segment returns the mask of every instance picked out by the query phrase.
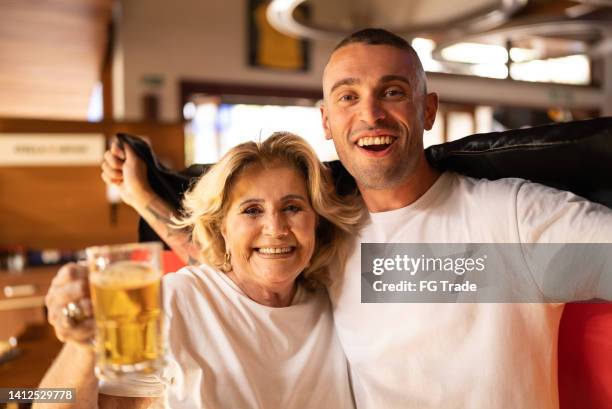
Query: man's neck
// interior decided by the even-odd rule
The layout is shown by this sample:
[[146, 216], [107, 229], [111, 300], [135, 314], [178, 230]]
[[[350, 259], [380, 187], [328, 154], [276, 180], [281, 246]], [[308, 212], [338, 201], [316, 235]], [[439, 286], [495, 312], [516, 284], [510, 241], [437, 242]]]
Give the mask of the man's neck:
[[373, 213], [393, 210], [402, 208], [407, 206], [419, 199], [435, 183], [441, 172], [430, 166], [426, 160], [409, 177], [398, 185], [387, 189], [374, 189], [365, 187], [357, 183], [362, 196], [368, 210]]

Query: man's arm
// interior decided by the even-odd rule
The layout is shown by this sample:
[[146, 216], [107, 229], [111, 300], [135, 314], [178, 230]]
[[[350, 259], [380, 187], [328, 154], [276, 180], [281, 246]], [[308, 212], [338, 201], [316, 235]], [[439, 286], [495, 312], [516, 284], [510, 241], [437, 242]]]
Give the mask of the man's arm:
[[147, 223], [184, 262], [190, 265], [196, 265], [201, 263], [199, 247], [192, 242], [192, 236], [189, 228], [184, 228], [178, 229], [173, 227], [172, 218], [178, 216], [177, 212], [169, 205], [155, 194], [152, 194], [147, 201], [133, 207]]
[[154, 193], [149, 185], [146, 176], [146, 166], [143, 162], [128, 145], [120, 146], [118, 141], [114, 139], [109, 149], [105, 152], [102, 166], [102, 178], [107, 185], [117, 185], [122, 200], [136, 210], [164, 242], [187, 264], [198, 264], [202, 261], [198, 245], [193, 244], [190, 229], [173, 229], [172, 218], [179, 216], [175, 209]]
[[526, 182], [522, 184], [518, 192], [516, 205], [519, 239], [523, 246], [523, 255], [533, 277], [544, 295], [557, 302], [581, 301], [595, 299], [612, 301], [612, 232], [612, 209], [589, 201], [570, 193], [539, 184]]

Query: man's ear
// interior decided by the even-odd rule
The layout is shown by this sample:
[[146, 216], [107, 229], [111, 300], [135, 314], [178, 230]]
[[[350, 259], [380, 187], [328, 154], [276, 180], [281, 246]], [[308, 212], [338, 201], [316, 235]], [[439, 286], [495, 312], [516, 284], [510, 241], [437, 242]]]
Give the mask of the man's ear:
[[425, 98], [425, 104], [424, 127], [425, 130], [431, 130], [434, 124], [438, 107], [438, 95], [435, 93], [428, 93]]
[[326, 140], [330, 140], [332, 139], [331, 132], [329, 125], [329, 120], [327, 115], [327, 111], [324, 103], [321, 103], [320, 108], [322, 124], [324, 131]]

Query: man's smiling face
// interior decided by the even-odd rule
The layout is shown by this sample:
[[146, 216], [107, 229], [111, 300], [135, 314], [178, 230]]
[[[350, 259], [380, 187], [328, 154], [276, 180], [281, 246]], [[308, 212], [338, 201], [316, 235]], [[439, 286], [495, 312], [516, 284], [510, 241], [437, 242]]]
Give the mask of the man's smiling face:
[[333, 140], [340, 159], [344, 165], [362, 187], [373, 189], [390, 189], [403, 182], [415, 169], [418, 162], [424, 159], [422, 138], [424, 129], [431, 129], [437, 108], [437, 96], [433, 94], [426, 95], [424, 75], [416, 56], [406, 50], [387, 45], [369, 45], [361, 43], [353, 43], [340, 48], [333, 53], [326, 67], [323, 78], [324, 103], [321, 108], [323, 124], [327, 138]]

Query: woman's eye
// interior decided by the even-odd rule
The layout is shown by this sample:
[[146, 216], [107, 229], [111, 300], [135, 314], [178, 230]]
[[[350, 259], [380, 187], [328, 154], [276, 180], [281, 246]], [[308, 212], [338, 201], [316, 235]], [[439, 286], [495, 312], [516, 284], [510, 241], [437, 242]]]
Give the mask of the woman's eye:
[[285, 210], [294, 213], [296, 213], [302, 210], [302, 209], [300, 206], [296, 205], [289, 205], [285, 207]]
[[244, 214], [245, 214], [249, 216], [256, 216], [260, 214], [261, 212], [261, 210], [255, 207], [251, 207], [246, 209], [245, 209], [241, 212]]

